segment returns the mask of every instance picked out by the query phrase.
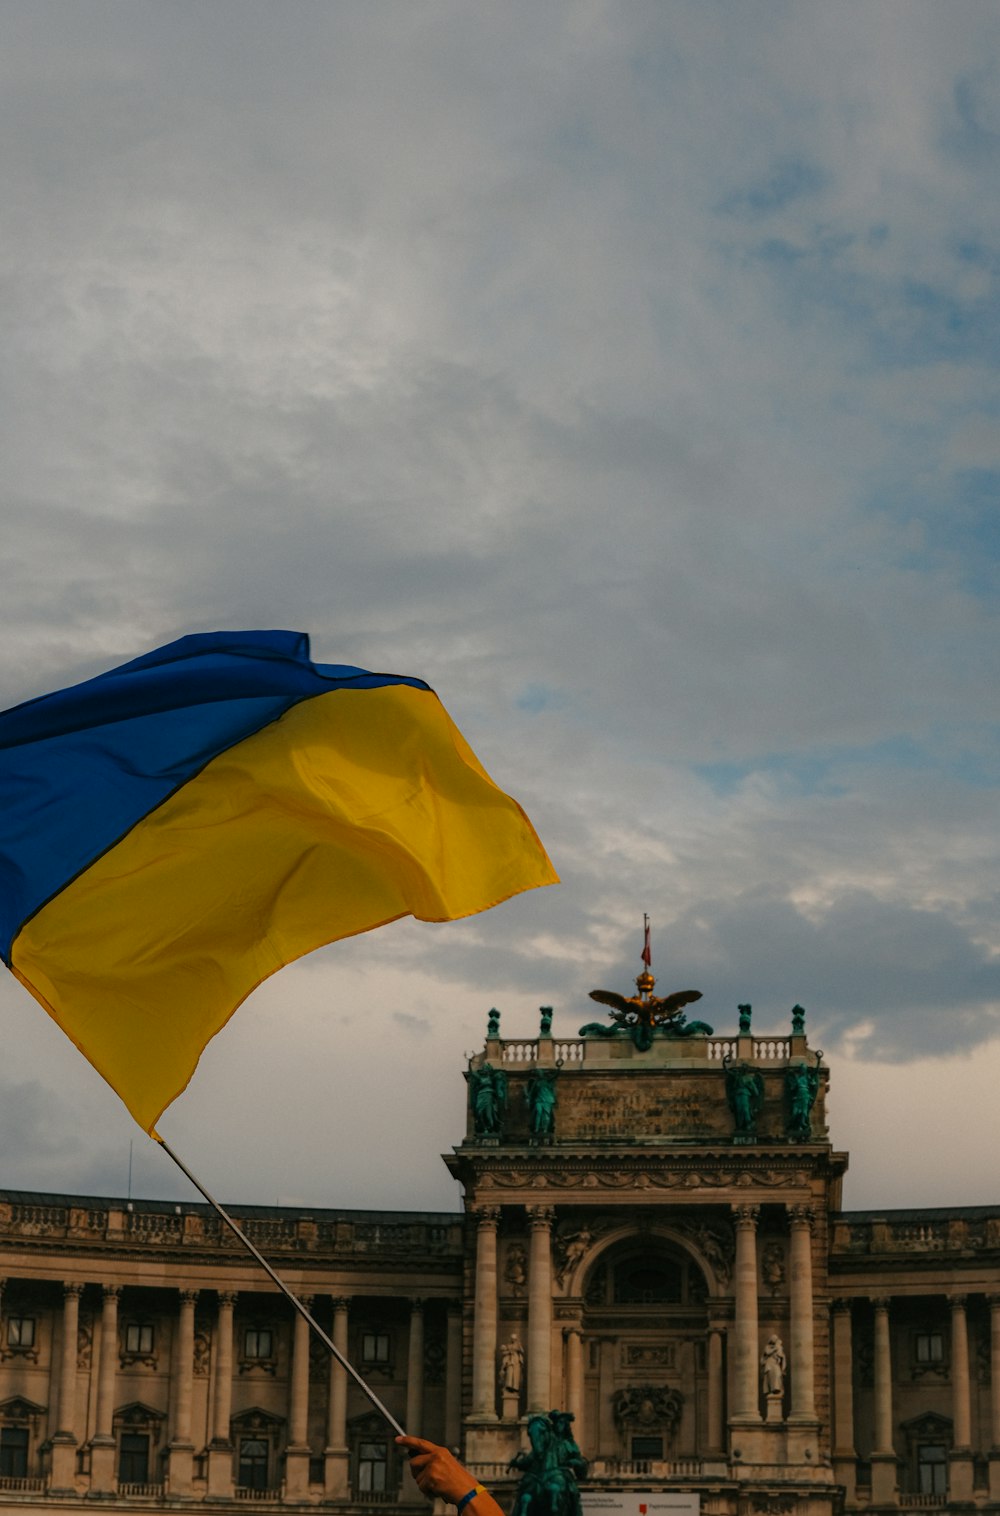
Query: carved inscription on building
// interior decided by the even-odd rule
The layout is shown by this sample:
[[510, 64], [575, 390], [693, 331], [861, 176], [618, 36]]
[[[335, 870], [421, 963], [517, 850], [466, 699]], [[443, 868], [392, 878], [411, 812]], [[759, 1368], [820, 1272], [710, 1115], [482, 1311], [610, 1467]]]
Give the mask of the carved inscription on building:
[[630, 1135], [649, 1136], [711, 1135], [718, 1124], [718, 1115], [706, 1092], [678, 1085], [676, 1078], [669, 1087], [659, 1081], [638, 1087], [616, 1082], [612, 1088], [589, 1085], [574, 1090], [572, 1100], [565, 1102], [560, 1114], [560, 1133], [565, 1138], [610, 1138]]

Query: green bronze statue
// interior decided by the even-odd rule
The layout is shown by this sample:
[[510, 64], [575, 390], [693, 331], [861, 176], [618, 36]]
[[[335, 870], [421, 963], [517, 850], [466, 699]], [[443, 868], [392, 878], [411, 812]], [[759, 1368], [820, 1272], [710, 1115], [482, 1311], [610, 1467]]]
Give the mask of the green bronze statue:
[[507, 1079], [504, 1072], [485, 1062], [470, 1072], [469, 1079], [474, 1127], [477, 1136], [499, 1136], [507, 1102]]
[[725, 1070], [726, 1092], [727, 1101], [734, 1118], [736, 1135], [753, 1137], [756, 1133], [757, 1121], [764, 1103], [764, 1085], [762, 1075], [744, 1060], [733, 1065], [727, 1056], [723, 1061]]
[[653, 996], [655, 978], [647, 970], [636, 978], [637, 996], [626, 997], [610, 991], [592, 990], [589, 997], [610, 1007], [611, 1026], [591, 1022], [580, 1028], [579, 1036], [609, 1037], [629, 1035], [638, 1051], [649, 1051], [655, 1036], [682, 1037], [712, 1034], [712, 1027], [700, 1020], [687, 1023], [682, 1007], [702, 998], [701, 992], [691, 990], [675, 992], [663, 998]]
[[556, 1103], [557, 1099], [555, 1071], [534, 1067], [525, 1086], [525, 1098], [529, 1111], [531, 1132], [533, 1136], [551, 1135], [554, 1131]]
[[521, 1471], [522, 1476], [515, 1495], [511, 1516], [583, 1516], [577, 1481], [586, 1477], [588, 1465], [572, 1435], [571, 1424], [574, 1419], [572, 1413], [554, 1410], [546, 1414], [534, 1414], [528, 1418], [527, 1429], [531, 1450], [518, 1452], [510, 1461], [509, 1468]]
[[808, 1142], [811, 1137], [811, 1113], [818, 1094], [820, 1082], [820, 1056], [817, 1052], [817, 1062], [814, 1068], [804, 1064], [790, 1065], [785, 1074], [785, 1090], [787, 1109], [786, 1132], [791, 1141]]

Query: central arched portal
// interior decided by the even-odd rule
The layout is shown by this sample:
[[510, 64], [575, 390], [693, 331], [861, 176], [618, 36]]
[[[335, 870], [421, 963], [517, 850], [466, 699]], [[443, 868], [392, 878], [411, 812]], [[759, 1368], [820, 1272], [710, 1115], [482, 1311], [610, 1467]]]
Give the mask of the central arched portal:
[[709, 1368], [709, 1297], [715, 1285], [710, 1272], [682, 1241], [665, 1230], [628, 1233], [604, 1244], [574, 1282], [582, 1300], [583, 1416], [588, 1457], [612, 1461], [665, 1461], [701, 1456], [710, 1445]]

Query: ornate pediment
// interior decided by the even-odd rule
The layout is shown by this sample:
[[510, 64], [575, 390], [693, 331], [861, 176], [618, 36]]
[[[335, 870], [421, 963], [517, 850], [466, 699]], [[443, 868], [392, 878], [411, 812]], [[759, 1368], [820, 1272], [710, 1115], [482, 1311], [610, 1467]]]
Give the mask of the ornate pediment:
[[33, 1422], [45, 1414], [47, 1408], [30, 1401], [22, 1396], [15, 1396], [5, 1401], [0, 1403], [0, 1420], [8, 1424], [14, 1423]]
[[232, 1417], [231, 1421], [233, 1428], [245, 1433], [266, 1433], [284, 1424], [284, 1418], [274, 1414], [260, 1407], [256, 1406], [247, 1409]]

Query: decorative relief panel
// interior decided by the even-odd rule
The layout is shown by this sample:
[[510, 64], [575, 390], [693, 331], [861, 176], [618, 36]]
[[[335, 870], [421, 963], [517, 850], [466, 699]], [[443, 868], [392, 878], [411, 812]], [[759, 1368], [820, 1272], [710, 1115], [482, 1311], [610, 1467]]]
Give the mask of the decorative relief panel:
[[551, 1173], [520, 1169], [484, 1173], [477, 1182], [480, 1190], [521, 1190], [530, 1189], [616, 1191], [696, 1190], [804, 1188], [809, 1184], [809, 1171], [800, 1168], [792, 1169], [770, 1167], [731, 1169], [664, 1168], [655, 1170], [622, 1168], [620, 1164], [613, 1169], [575, 1171], [571, 1169]]
[[675, 1347], [674, 1343], [654, 1344], [623, 1343], [622, 1347], [621, 1360], [622, 1366], [628, 1368], [657, 1369], [672, 1369], [675, 1365]]

